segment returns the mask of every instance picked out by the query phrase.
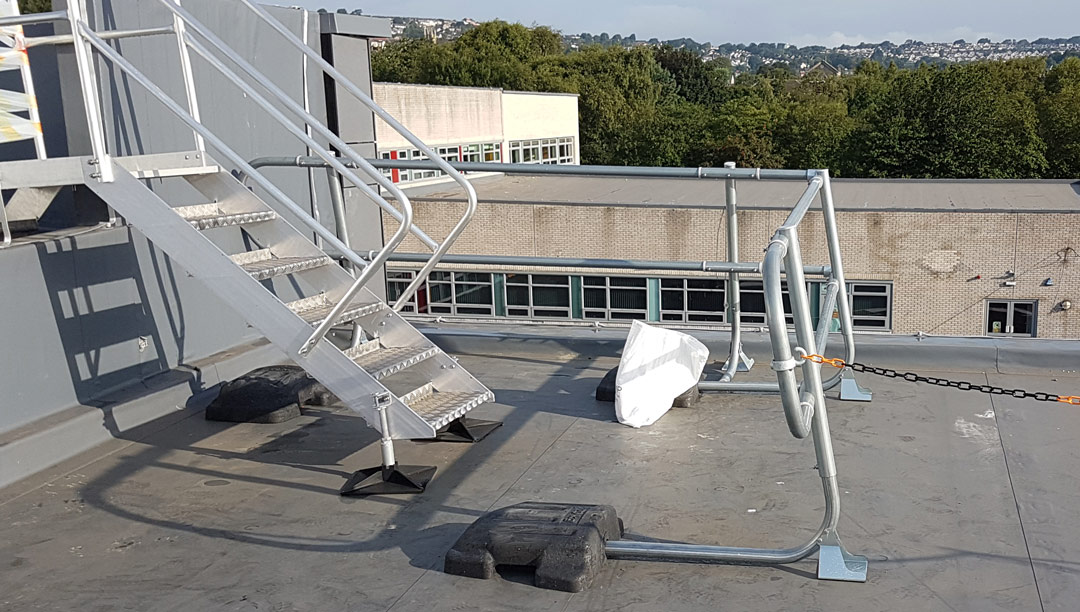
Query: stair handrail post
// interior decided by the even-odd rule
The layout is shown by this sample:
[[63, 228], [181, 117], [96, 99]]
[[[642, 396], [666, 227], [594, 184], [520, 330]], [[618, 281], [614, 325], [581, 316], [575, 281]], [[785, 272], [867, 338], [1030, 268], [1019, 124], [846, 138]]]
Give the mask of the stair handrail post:
[[333, 232], [314, 221], [307, 212], [264, 176], [248, 164], [246, 160], [205, 126], [191, 117], [187, 110], [165, 93], [162, 89], [98, 36], [86, 24], [81, 24], [78, 32], [103, 56], [138, 83], [190, 128], [199, 132], [208, 143], [249, 176], [253, 181], [332, 246], [340, 251], [350, 261], [360, 267], [366, 267], [368, 263], [352, 250], [344, 246]]
[[[303, 142], [326, 162], [349, 179], [361, 189], [370, 188], [336, 157], [333, 153], [321, 146], [303, 130], [291, 122], [261, 94], [251, 85], [241, 79], [200, 43], [185, 34], [185, 40], [188, 46], [213, 67], [229, 78], [257, 104], [286, 129]], [[412, 226], [413, 210], [409, 200], [403, 193], [399, 203], [402, 209], [403, 220], [397, 231], [363, 270], [350, 287], [339, 299], [330, 312], [299, 350], [301, 356], [307, 355], [314, 346], [322, 339], [348, 306], [352, 299], [374, 276], [396, 248], [407, 236]], [[339, 241], [335, 246], [351, 251], [351, 249]]]
[[113, 161], [107, 150], [103, 122], [103, 117], [98, 90], [96, 70], [94, 68], [91, 44], [83, 29], [93, 32], [86, 18], [86, 0], [68, 0], [68, 17], [72, 31], [77, 66], [90, 138], [93, 157], [91, 161], [98, 168], [90, 176], [105, 183], [114, 181]]
[[290, 43], [308, 57], [338, 84], [368, 108], [378, 117], [418, 149], [442, 171], [463, 188], [469, 202], [462, 217], [433, 254], [431, 259], [422, 269], [423, 275], [418, 274], [402, 294], [395, 306], [395, 310], [400, 310], [404, 303], [426, 279], [426, 275], [450, 249], [470, 222], [477, 208], [477, 194], [470, 182], [458, 171], [398, 121], [337, 69], [312, 49], [303, 43], [282, 24], [257, 3], [252, 0], [239, 0]]
[[[184, 20], [174, 13], [173, 18], [173, 29], [175, 33], [179, 53], [180, 65], [185, 91], [188, 103], [189, 112], [196, 121], [202, 122], [198, 101], [192, 66], [188, 47], [185, 41], [186, 27]], [[200, 152], [205, 152], [205, 142], [203, 138], [197, 131], [193, 130], [194, 141], [196, 149]], [[182, 0], [174, 0], [179, 5]]]

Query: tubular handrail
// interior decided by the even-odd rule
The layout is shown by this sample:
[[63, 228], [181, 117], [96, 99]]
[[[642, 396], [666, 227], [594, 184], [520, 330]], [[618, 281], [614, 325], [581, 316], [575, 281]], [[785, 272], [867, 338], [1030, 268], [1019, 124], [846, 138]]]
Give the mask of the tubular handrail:
[[86, 23], [79, 21], [77, 25], [80, 35], [104, 57], [141, 85], [192, 130], [200, 134], [209, 143], [240, 169], [248, 173], [257, 184], [331, 245], [341, 250], [344, 256], [357, 265], [363, 267], [369, 265], [358, 254], [346, 248], [334, 234], [310, 217], [308, 213], [265, 177], [247, 164], [243, 157], [234, 151], [210, 130], [193, 118], [189, 113], [152, 81], [93, 32]]
[[[227, 57], [293, 113], [330, 142], [378, 183], [388, 189], [400, 203], [403, 213], [399, 228], [378, 254], [337, 301], [328, 314], [301, 347], [299, 353], [304, 356], [322, 340], [359, 291], [370, 281], [412, 228], [412, 208], [407, 196], [383, 175], [373, 168], [346, 143], [273, 83], [252, 65], [237, 54], [217, 36], [173, 0], [160, 0], [162, 4], [172, 12], [176, 18]], [[361, 189], [376, 202], [381, 202], [388, 208], [393, 208], [390, 204], [348, 168], [331, 152], [317, 143], [307, 132], [298, 128], [251, 85], [237, 75], [201, 43], [188, 34], [186, 29], [180, 33], [186, 44], [221, 73], [227, 76], [274, 118], [302, 141], [323, 160]]]
[[[222, 53], [299, 118], [325, 138], [355, 165], [349, 167], [360, 169], [382, 187], [391, 192], [396, 199], [400, 197], [408, 199], [392, 181], [387, 180], [383, 174], [371, 166], [346, 143], [326, 126], [278, 87], [265, 75], [231, 49], [225, 42], [174, 0], [159, 0], [174, 16], [218, 51]], [[363, 183], [358, 186], [381, 207], [400, 221], [402, 216], [386, 199]], [[424, 243], [435, 250], [435, 243], [429, 239]], [[186, 41], [188, 45], [199, 44], [189, 36]], [[316, 152], [326, 150], [321, 145], [316, 148]], [[325, 155], [319, 154], [320, 158], [327, 162]]]
[[[403, 212], [403, 221], [396, 232], [357, 277], [302, 346], [299, 353], [304, 356], [321, 340], [338, 319], [351, 302], [352, 298], [371, 280], [392, 253], [408, 234], [412, 224], [413, 210], [409, 199], [400, 201]], [[364, 182], [342, 163], [329, 151], [322, 147], [302, 129], [292, 123], [252, 86], [241, 79], [201, 44], [187, 37], [186, 44], [212, 66], [228, 77], [283, 126], [338, 171], [356, 185], [369, 192], [374, 193]]]
[[[399, 311], [426, 280], [427, 276], [439, 261], [449, 250], [471, 220], [477, 210], [477, 194], [470, 182], [446, 161], [406, 128], [331, 64], [293, 35], [277, 20], [262, 7], [252, 0], [239, 0], [261, 19], [318, 66], [336, 82], [425, 155], [464, 189], [467, 196], [468, 202], [465, 213], [436, 250], [429, 261], [400, 295], [393, 309]], [[167, 3], [171, 0], [161, 0]]]
[[[305, 156], [264, 156], [250, 159], [249, 163], [253, 168], [272, 167], [323, 168], [337, 171], [321, 157]], [[413, 224], [411, 228], [412, 233], [422, 242], [434, 251], [438, 247], [438, 243], [427, 235], [419, 226]], [[383, 209], [388, 211], [396, 220], [401, 221], [401, 214], [391, 206]], [[246, 185], [247, 177], [242, 171], [237, 178], [242, 183]], [[360, 168], [355, 162], [350, 161], [344, 164], [348, 168]]]

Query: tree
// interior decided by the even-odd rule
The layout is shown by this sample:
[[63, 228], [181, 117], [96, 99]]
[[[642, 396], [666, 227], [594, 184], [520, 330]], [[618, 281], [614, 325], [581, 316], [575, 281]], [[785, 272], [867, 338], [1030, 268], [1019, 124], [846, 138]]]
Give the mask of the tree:
[[654, 49], [654, 56], [661, 67], [673, 76], [677, 93], [688, 102], [700, 104], [714, 104], [723, 100], [723, 95], [730, 73], [721, 62], [704, 62], [695, 54], [685, 49], [675, 49], [667, 45]]
[[1053, 68], [1046, 77], [1046, 94], [1039, 104], [1040, 133], [1047, 146], [1046, 156], [1048, 163], [1047, 177], [1080, 179], [1080, 59], [1074, 57], [1067, 59]]
[[52, 11], [52, 4], [51, 0], [19, 0], [19, 9], [22, 14], [44, 12]]
[[425, 37], [424, 29], [415, 21], [410, 21], [403, 30], [402, 36], [406, 39], [421, 39]]

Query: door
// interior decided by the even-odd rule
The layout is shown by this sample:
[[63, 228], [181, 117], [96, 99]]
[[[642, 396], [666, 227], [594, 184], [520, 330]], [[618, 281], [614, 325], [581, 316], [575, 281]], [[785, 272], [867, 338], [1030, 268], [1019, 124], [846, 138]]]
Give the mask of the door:
[[1037, 301], [1007, 300], [987, 300], [986, 335], [1005, 335], [1031, 337], [1036, 337], [1036, 311]]

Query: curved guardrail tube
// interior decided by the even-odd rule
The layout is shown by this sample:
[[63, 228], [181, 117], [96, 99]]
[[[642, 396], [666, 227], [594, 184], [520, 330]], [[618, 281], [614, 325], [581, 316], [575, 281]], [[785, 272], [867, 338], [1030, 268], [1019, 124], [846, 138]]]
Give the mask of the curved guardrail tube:
[[797, 438], [802, 439], [810, 435], [813, 404], [805, 405], [800, 398], [799, 386], [794, 373], [796, 365], [789, 343], [782, 296], [781, 275], [781, 262], [789, 249], [788, 237], [778, 232], [768, 246], [763, 264], [763, 280], [766, 316], [773, 353], [772, 367], [777, 375], [781, 400], [790, 432]]

